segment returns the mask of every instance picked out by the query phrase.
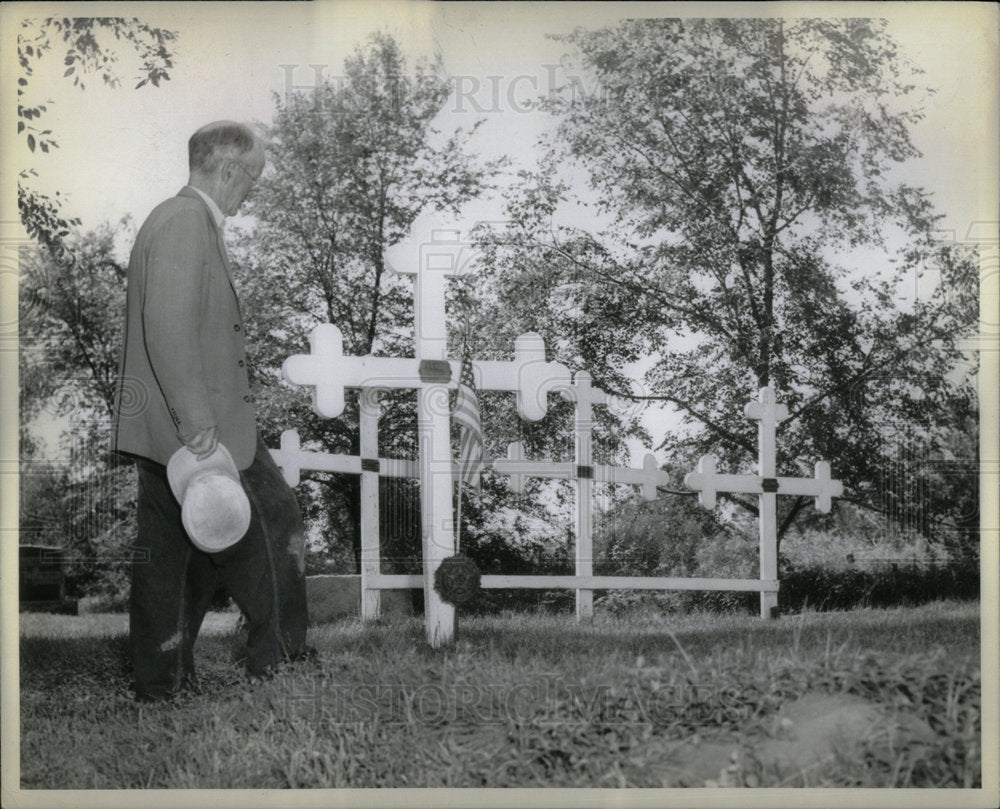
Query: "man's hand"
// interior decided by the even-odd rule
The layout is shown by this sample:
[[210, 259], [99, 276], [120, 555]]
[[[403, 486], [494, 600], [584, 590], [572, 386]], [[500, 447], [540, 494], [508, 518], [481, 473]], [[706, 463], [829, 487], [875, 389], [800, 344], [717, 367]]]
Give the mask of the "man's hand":
[[182, 436], [185, 446], [196, 456], [199, 461], [203, 460], [214, 452], [218, 444], [217, 431], [217, 427], [213, 426], [204, 429], [189, 437]]

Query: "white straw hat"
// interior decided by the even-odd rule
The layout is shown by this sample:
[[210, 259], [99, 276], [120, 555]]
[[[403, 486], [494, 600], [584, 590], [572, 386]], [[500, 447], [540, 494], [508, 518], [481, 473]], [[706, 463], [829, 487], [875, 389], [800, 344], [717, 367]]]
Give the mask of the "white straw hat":
[[167, 466], [167, 476], [172, 492], [182, 507], [182, 523], [193, 544], [201, 550], [212, 553], [226, 549], [242, 539], [249, 527], [251, 515], [250, 503], [240, 482], [239, 472], [228, 450], [220, 443], [210, 456], [201, 461], [186, 447], [181, 447], [170, 459]]

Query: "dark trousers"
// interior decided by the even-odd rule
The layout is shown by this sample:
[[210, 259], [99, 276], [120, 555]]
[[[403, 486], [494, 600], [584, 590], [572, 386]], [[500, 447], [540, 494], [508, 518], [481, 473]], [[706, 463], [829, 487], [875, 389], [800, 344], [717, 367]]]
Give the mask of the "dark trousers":
[[247, 621], [246, 671], [252, 675], [265, 675], [279, 662], [299, 656], [305, 651], [307, 616], [304, 570], [304, 528], [297, 502], [260, 437], [252, 466], [241, 473], [241, 481], [250, 501], [252, 514], [248, 532], [238, 543], [214, 555], [196, 549], [183, 530], [180, 508], [169, 487], [164, 466], [143, 458], [138, 460], [137, 549], [131, 571], [130, 627], [129, 636], [136, 697], [156, 699], [172, 695], [194, 679], [193, 645], [216, 588], [221, 583], [242, 611]]

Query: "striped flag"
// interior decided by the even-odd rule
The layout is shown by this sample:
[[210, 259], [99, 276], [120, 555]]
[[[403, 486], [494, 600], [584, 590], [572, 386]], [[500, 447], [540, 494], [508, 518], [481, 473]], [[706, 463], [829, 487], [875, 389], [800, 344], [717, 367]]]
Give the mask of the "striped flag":
[[467, 358], [463, 358], [455, 403], [453, 417], [459, 428], [459, 448], [458, 461], [460, 482], [479, 487], [480, 482], [480, 472], [483, 467], [484, 445], [479, 406], [473, 376], [472, 362]]

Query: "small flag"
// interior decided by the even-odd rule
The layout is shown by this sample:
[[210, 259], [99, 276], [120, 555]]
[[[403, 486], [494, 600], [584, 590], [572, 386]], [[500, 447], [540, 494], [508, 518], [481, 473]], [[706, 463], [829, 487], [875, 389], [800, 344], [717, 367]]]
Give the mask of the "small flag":
[[460, 482], [479, 487], [480, 482], [480, 472], [484, 465], [483, 458], [484, 448], [479, 406], [473, 376], [472, 363], [468, 358], [463, 358], [457, 391], [453, 416], [459, 427], [459, 448], [458, 461]]

